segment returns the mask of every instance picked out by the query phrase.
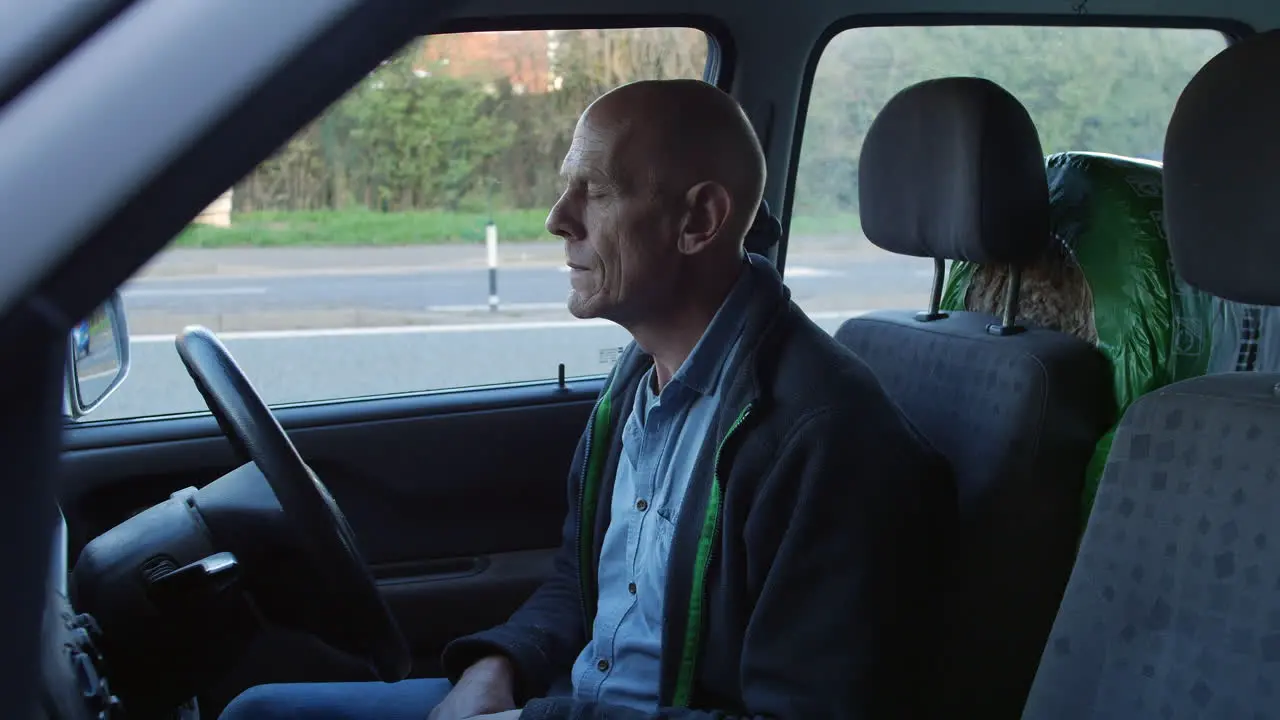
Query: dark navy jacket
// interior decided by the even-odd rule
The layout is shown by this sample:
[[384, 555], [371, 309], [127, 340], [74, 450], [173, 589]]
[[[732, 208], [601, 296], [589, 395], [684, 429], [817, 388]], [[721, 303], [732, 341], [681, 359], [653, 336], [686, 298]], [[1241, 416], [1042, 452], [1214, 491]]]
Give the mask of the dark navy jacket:
[[[677, 522], [669, 563], [664, 623], [659, 717], [902, 718], [925, 716], [938, 685], [936, 654], [943, 613], [944, 545], [955, 516], [955, 491], [945, 464], [890, 400], [866, 366], [801, 312], [771, 265], [759, 257], [752, 270], [761, 273], [737, 364], [724, 370], [734, 378], [700, 456]], [[595, 610], [596, 574], [624, 427], [640, 380], [653, 361], [633, 343], [615, 365], [576, 451], [569, 476], [570, 509], [553, 576], [502, 626], [454, 641], [444, 650], [444, 667], [454, 681], [475, 659], [500, 652], [516, 667], [523, 718], [646, 718], [646, 713], [547, 694], [553, 687], [566, 688], [571, 666], [588, 639]]]

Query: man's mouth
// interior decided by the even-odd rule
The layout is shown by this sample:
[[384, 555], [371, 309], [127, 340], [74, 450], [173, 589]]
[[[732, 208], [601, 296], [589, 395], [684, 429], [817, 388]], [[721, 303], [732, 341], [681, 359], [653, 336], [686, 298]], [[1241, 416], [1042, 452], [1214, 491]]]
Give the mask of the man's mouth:
[[571, 270], [578, 271], [585, 271], [589, 268], [571, 263], [566, 263], [567, 267]]

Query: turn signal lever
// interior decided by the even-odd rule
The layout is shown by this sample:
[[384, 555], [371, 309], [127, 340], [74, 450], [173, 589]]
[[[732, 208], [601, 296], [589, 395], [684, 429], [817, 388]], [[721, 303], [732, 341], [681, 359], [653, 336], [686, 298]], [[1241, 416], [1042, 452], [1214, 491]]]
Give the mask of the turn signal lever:
[[218, 597], [235, 586], [240, 574], [240, 567], [234, 555], [229, 552], [220, 552], [175, 569], [168, 567], [153, 567], [148, 569], [149, 594], [153, 602], [160, 607], [198, 607]]

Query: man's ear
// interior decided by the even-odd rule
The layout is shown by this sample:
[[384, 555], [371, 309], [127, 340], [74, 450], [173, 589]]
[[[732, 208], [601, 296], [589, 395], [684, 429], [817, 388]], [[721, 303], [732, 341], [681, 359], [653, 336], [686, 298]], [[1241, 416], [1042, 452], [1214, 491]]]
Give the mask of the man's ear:
[[683, 254], [692, 255], [702, 251], [724, 232], [732, 209], [732, 201], [728, 190], [722, 185], [713, 181], [704, 181], [693, 186], [686, 193], [686, 211], [685, 220], [678, 242], [678, 249]]

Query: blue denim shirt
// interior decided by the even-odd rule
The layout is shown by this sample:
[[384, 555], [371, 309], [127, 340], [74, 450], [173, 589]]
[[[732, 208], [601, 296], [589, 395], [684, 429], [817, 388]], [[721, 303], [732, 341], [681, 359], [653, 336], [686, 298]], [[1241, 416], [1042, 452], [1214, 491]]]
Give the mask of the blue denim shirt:
[[574, 694], [578, 700], [610, 703], [650, 712], [657, 708], [667, 561], [674, 530], [696, 459], [704, 442], [718, 442], [710, 436], [717, 408], [746, 323], [754, 279], [747, 259], [737, 282], [695, 347], [659, 395], [654, 392], [653, 368], [647, 372], [623, 431], [622, 446], [612, 498], [610, 521], [603, 540], [598, 575], [598, 605], [591, 640], [578, 657], [572, 671]]

